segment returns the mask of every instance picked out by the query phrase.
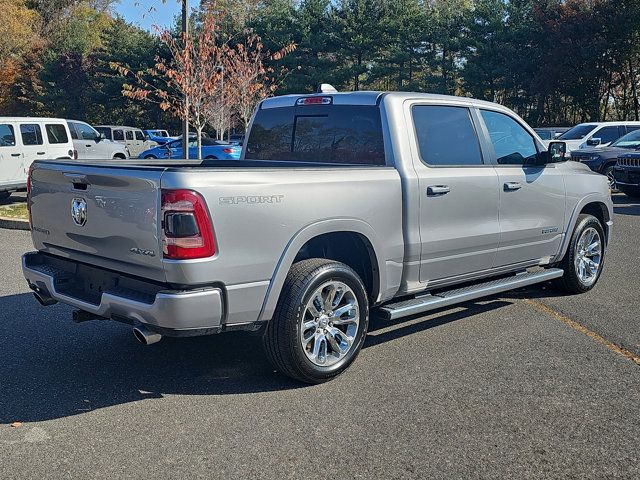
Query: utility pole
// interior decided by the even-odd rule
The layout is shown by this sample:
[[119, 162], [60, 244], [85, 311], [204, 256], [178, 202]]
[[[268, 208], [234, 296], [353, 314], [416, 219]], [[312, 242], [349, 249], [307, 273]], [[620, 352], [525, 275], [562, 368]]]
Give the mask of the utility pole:
[[[189, 100], [186, 94], [185, 96], [184, 101], [184, 116], [182, 130], [182, 136], [183, 154], [185, 159], [189, 159]], [[182, 0], [182, 28], [183, 40], [186, 40], [189, 30], [188, 28], [189, 14], [188, 0]]]

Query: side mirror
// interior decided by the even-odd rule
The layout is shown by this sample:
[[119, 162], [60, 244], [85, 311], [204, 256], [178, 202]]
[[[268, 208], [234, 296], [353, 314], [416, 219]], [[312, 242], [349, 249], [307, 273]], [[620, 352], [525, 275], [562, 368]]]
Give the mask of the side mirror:
[[601, 138], [591, 137], [593, 138], [588, 139], [586, 143], [589, 146], [597, 146], [601, 144]]
[[547, 163], [552, 163], [557, 162], [564, 161], [566, 154], [567, 150], [567, 146], [566, 142], [560, 141], [553, 141], [549, 143], [548, 150], [548, 159]]
[[98, 133], [95, 138], [95, 142], [98, 143], [103, 140], [107, 138], [106, 137], [103, 133]]

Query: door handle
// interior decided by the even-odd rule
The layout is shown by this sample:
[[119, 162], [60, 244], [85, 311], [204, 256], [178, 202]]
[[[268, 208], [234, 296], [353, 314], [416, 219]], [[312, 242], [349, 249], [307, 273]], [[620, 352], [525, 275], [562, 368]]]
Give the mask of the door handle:
[[450, 192], [450, 187], [447, 185], [432, 185], [434, 186], [429, 186], [427, 189], [427, 196], [438, 196], [446, 194]]
[[22, 155], [19, 153], [14, 153], [10, 155], [13, 157], [19, 157]]
[[504, 190], [507, 191], [514, 191], [519, 189], [522, 188], [522, 184], [519, 182], [505, 182], [504, 185]]
[[84, 144], [86, 145], [84, 146], [89, 148], [93, 146], [90, 144]]
[[37, 152], [37, 155], [43, 155], [47, 152]]

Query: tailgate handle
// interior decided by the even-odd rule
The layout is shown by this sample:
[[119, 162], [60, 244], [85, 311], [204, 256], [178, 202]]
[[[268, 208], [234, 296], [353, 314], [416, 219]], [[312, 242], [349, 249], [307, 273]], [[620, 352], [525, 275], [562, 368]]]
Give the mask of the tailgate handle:
[[82, 174], [69, 173], [65, 173], [64, 176], [72, 182], [74, 189], [81, 190], [86, 190], [90, 183], [86, 175]]

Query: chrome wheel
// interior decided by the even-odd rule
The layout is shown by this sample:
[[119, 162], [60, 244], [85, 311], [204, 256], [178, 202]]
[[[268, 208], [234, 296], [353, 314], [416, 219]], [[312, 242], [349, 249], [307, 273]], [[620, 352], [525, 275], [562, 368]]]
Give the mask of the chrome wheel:
[[347, 355], [353, 347], [359, 325], [359, 308], [358, 301], [352, 289], [344, 283], [337, 281], [331, 281], [324, 284], [315, 290], [305, 308], [300, 329], [300, 340], [304, 351], [308, 359], [316, 365], [327, 367], [335, 364]]
[[576, 250], [574, 263], [577, 275], [579, 279], [585, 286], [589, 286], [596, 281], [602, 260], [602, 243], [601, 236], [595, 228], [589, 227], [583, 231], [576, 245]]

